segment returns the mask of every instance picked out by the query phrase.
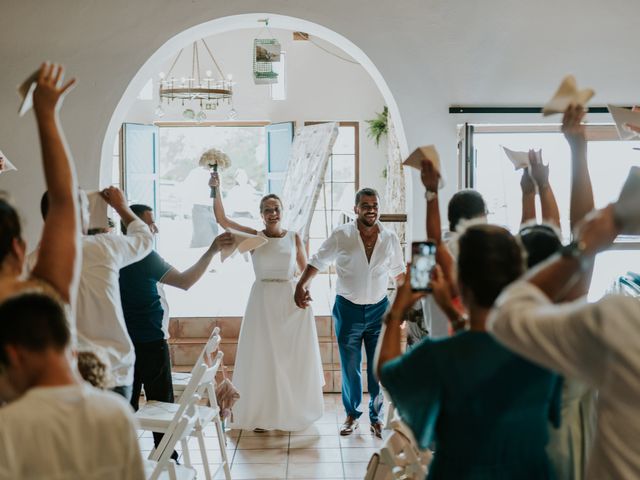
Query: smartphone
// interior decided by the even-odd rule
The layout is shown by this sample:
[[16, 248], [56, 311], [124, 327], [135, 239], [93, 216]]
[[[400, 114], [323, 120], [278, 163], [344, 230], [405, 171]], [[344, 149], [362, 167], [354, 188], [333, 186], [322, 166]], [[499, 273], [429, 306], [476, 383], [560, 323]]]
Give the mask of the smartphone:
[[432, 271], [436, 264], [436, 246], [434, 242], [428, 241], [412, 242], [412, 249], [411, 272], [411, 286], [413, 291], [422, 291], [427, 292], [431, 291], [430, 286], [430, 280]]

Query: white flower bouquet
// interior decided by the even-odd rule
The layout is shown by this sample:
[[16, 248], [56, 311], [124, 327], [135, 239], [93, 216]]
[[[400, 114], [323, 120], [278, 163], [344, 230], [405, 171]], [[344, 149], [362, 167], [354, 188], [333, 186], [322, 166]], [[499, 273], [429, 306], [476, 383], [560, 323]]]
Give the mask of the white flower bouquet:
[[[206, 151], [201, 155], [199, 163], [200, 167], [209, 169], [213, 173], [217, 173], [219, 168], [223, 170], [229, 168], [231, 164], [230, 158], [223, 152], [214, 148], [213, 148]], [[211, 187], [210, 198], [216, 198], [216, 187]]]

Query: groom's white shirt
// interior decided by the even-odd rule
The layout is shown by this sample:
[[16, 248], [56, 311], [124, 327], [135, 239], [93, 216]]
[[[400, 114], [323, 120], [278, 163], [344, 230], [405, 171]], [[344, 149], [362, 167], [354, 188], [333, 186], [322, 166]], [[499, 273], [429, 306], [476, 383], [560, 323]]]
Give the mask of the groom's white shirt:
[[323, 243], [317, 253], [310, 259], [309, 264], [320, 271], [326, 270], [335, 260], [337, 278], [336, 293], [355, 304], [365, 305], [378, 303], [387, 295], [388, 279], [404, 273], [405, 269], [402, 252], [399, 240], [395, 232], [385, 228], [381, 223], [377, 222], [379, 233], [370, 261], [367, 261], [365, 250], [356, 222], [351, 222], [335, 229]]

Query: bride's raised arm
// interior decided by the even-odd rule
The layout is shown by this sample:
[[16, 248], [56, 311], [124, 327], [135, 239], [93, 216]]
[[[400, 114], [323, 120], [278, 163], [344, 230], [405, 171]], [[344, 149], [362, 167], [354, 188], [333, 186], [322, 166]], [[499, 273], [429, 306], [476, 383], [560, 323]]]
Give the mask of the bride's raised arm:
[[209, 186], [217, 189], [218, 193], [214, 199], [213, 197], [213, 209], [215, 218], [217, 222], [222, 228], [227, 229], [231, 228], [239, 231], [255, 235], [258, 233], [255, 229], [239, 224], [231, 220], [226, 216], [223, 204], [222, 197], [220, 190], [220, 183], [219, 174], [217, 173], [212, 173], [209, 182]]

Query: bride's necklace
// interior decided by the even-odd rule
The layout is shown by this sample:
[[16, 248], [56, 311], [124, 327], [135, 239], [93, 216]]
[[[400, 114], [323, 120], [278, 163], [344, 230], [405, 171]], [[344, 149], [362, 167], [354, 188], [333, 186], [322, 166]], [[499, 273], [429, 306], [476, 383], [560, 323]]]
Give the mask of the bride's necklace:
[[282, 233], [278, 235], [269, 235], [267, 231], [263, 229], [263, 233], [266, 237], [271, 238], [283, 238], [286, 234], [287, 233], [285, 229], [285, 231], [282, 231]]

